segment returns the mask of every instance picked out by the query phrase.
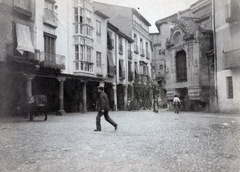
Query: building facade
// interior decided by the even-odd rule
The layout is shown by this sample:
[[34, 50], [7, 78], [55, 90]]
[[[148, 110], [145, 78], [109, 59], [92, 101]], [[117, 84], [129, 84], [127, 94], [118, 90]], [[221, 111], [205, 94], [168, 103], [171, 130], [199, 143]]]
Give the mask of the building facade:
[[216, 79], [218, 92], [218, 111], [222, 112], [233, 113], [240, 113], [240, 101], [239, 99], [240, 95], [239, 91], [240, 87], [240, 60], [239, 56], [240, 52], [240, 43], [239, 39], [240, 35], [240, 0], [224, 0], [222, 1], [214, 1], [214, 23], [215, 27], [216, 57], [217, 57], [215, 62], [216, 68], [217, 77]]
[[209, 54], [213, 49], [212, 19], [212, 3], [208, 0], [204, 1], [199, 1], [194, 4], [188, 9], [163, 19], [156, 21], [156, 25], [161, 35], [160, 42], [162, 47], [160, 51], [164, 54], [166, 61], [166, 84], [167, 98], [170, 103], [172, 101], [175, 94], [179, 96], [182, 102], [184, 110], [189, 110], [214, 111], [214, 99], [215, 95], [212, 93], [214, 89], [214, 75], [213, 68], [211, 67], [213, 58]]
[[[65, 69], [65, 55], [64, 50], [59, 53], [63, 53], [56, 55], [56, 35], [55, 35], [57, 24], [55, 21], [57, 17], [55, 11], [55, 1], [43, 1], [40, 8], [36, 8], [39, 2], [32, 0], [28, 1], [24, 0], [19, 0], [7, 1], [3, 0], [0, 2], [1, 14], [1, 52], [1, 95], [0, 100], [3, 111], [0, 114], [17, 114], [17, 107], [27, 102], [28, 99], [34, 94], [46, 94], [50, 92], [49, 90], [56, 90], [55, 86], [62, 88], [55, 92], [59, 99], [54, 103], [54, 97], [51, 95], [47, 95], [51, 103], [51, 110], [57, 108], [57, 112], [61, 113], [64, 112], [63, 107], [63, 88], [61, 82], [56, 80], [62, 77], [62, 73]], [[39, 39], [37, 33], [40, 33], [43, 43], [38, 44]], [[44, 82], [42, 82], [42, 78], [46, 78]], [[54, 14], [56, 18], [50, 17]], [[41, 13], [41, 17], [39, 19], [39, 13]], [[44, 32], [39, 32], [39, 29], [43, 31]], [[61, 32], [61, 28], [57, 31]]]
[[[38, 94], [42, 94], [46, 95], [48, 99], [49, 111], [61, 115], [67, 112], [74, 112], [79, 111], [83, 112], [95, 110], [97, 97], [97, 85], [104, 84], [105, 90], [109, 96], [110, 104], [112, 110], [124, 110], [128, 108], [127, 101], [129, 99], [129, 90], [134, 93], [133, 88], [133, 84], [145, 84], [150, 78], [151, 64], [151, 49], [148, 34], [145, 30], [140, 27], [135, 26], [135, 34], [142, 35], [140, 39], [135, 39], [136, 43], [135, 48], [138, 50], [133, 53], [134, 45], [133, 32], [120, 27], [111, 23], [108, 13], [95, 9], [91, 0], [80, 0], [64, 1], [46, 0], [42, 1], [28, 0], [11, 0], [13, 1], [0, 0], [1, 43], [0, 59], [1, 71], [1, 109], [6, 109], [1, 113], [6, 114], [15, 114], [16, 107], [27, 101], [33, 95]], [[149, 24], [142, 16], [130, 8], [133, 28], [133, 13], [141, 19], [146, 26], [147, 32]]]
[[[152, 53], [151, 40], [149, 34], [149, 29], [150, 23], [139, 13], [135, 9], [131, 8], [113, 5], [95, 2], [93, 2], [95, 9], [111, 17], [109, 18], [109, 22], [115, 26], [123, 33], [134, 41], [132, 46], [125, 47], [122, 51], [129, 50], [129, 57], [126, 52], [126, 54], [128, 57], [128, 61], [124, 61], [127, 65], [126, 72], [128, 75], [128, 79], [127, 84], [123, 90], [127, 90], [128, 98], [127, 98], [136, 109], [137, 103], [141, 107], [146, 108], [149, 104], [150, 96], [142, 95], [140, 94], [144, 92], [139, 90], [145, 90], [146, 94], [150, 95], [150, 90], [148, 82], [151, 80], [151, 72], [152, 70], [151, 65]], [[146, 101], [140, 97], [148, 97]], [[121, 82], [118, 82], [119, 86], [121, 87]], [[119, 56], [121, 60], [121, 53]]]

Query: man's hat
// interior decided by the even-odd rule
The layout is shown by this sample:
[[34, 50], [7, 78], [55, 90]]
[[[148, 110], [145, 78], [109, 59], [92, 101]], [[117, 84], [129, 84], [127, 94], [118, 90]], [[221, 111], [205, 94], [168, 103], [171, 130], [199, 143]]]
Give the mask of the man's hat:
[[100, 85], [96, 88], [100, 89], [98, 88], [102, 89], [105, 88], [101, 85]]

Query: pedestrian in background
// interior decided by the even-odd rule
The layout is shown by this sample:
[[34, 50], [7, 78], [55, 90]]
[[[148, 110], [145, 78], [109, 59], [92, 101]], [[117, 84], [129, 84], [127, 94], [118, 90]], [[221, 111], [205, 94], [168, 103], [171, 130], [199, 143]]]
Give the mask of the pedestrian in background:
[[180, 100], [177, 95], [174, 95], [173, 103], [174, 107], [175, 113], [179, 113], [179, 109], [181, 104]]
[[97, 107], [98, 113], [96, 117], [96, 129], [93, 131], [101, 131], [101, 116], [104, 115], [106, 121], [107, 121], [114, 126], [115, 130], [117, 130], [117, 126], [119, 126], [109, 117], [108, 113], [110, 109], [109, 103], [107, 95], [104, 91], [104, 90], [103, 86], [98, 86], [97, 89], [98, 89], [99, 97], [97, 104]]

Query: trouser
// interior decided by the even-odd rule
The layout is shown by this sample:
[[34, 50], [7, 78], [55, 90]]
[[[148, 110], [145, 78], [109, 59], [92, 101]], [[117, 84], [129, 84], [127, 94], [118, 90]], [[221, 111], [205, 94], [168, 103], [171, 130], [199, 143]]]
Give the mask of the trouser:
[[178, 113], [180, 108], [180, 104], [178, 103], [174, 103], [174, 107], [175, 113]]
[[108, 112], [109, 111], [107, 111], [103, 113], [99, 111], [96, 117], [96, 124], [97, 130], [101, 131], [101, 116], [104, 115], [105, 120], [109, 122], [109, 123], [115, 127], [116, 126], [118, 125], [109, 117]]

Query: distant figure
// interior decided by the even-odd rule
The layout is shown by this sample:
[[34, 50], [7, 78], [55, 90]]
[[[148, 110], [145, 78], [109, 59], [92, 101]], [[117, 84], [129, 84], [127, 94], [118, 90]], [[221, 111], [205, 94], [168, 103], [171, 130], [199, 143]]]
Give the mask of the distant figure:
[[174, 95], [173, 103], [174, 107], [175, 113], [179, 113], [179, 109], [181, 104], [181, 102], [177, 95]]
[[117, 126], [119, 126], [109, 117], [108, 112], [110, 109], [109, 103], [107, 95], [103, 90], [104, 89], [103, 86], [98, 86], [98, 91], [100, 95], [99, 94], [99, 98], [97, 103], [97, 107], [98, 113], [96, 119], [96, 126], [97, 128], [93, 131], [101, 131], [101, 126], [100, 119], [101, 121], [101, 116], [104, 115], [106, 121], [107, 121], [114, 126], [115, 130], [117, 130]]

